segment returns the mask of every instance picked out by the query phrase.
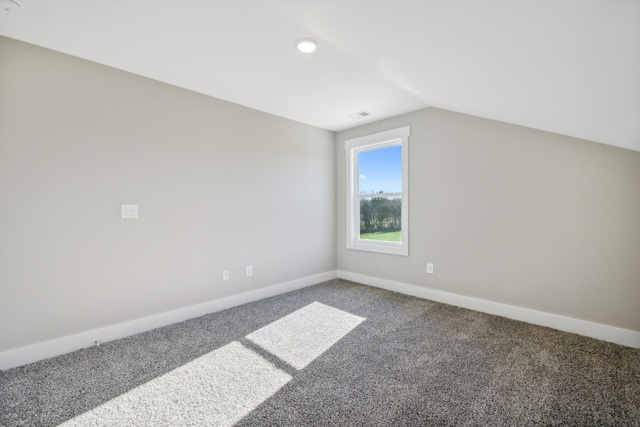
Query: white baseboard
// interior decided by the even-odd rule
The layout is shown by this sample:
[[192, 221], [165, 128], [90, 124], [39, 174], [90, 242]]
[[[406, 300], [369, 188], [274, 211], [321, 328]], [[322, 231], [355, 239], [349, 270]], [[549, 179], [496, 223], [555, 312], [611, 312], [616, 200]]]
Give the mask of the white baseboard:
[[340, 278], [404, 294], [461, 307], [525, 322], [598, 339], [635, 348], [640, 348], [640, 332], [625, 329], [553, 314], [519, 307], [451, 293], [408, 284], [340, 270], [336, 274]]
[[327, 272], [251, 291], [153, 315], [80, 333], [28, 346], [10, 350], [0, 353], [0, 370], [4, 370], [67, 353], [91, 346], [98, 340], [102, 343], [129, 336], [167, 325], [263, 299], [306, 287], [336, 278], [336, 271]]
[[338, 277], [344, 279], [404, 294], [466, 308], [577, 334], [635, 348], [640, 348], [640, 332], [519, 307], [427, 288], [340, 270], [327, 272], [211, 301], [117, 324], [11, 350], [0, 353], [0, 370], [4, 370], [67, 353], [92, 346], [97, 339], [103, 343], [171, 324], [310, 286]]

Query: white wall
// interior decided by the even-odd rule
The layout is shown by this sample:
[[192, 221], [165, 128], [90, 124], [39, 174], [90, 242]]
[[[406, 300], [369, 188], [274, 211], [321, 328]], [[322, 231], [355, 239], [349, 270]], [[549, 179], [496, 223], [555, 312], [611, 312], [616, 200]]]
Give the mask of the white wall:
[[[334, 270], [389, 280], [640, 332], [640, 153], [436, 109], [426, 109], [338, 133], [332, 133], [19, 42], [0, 37], [0, 353], [185, 307], [234, 296]], [[345, 250], [345, 187], [344, 140], [410, 124], [410, 257]], [[139, 203], [140, 220], [120, 220], [120, 203]], [[246, 264], [254, 265], [254, 277], [241, 277]], [[435, 275], [425, 274], [427, 261], [435, 263]], [[230, 281], [221, 281], [221, 269], [231, 269]]]
[[[430, 108], [337, 133], [338, 270], [539, 311], [640, 332], [640, 152], [622, 149], [480, 118]], [[410, 244], [408, 257], [349, 250], [345, 248], [345, 140], [406, 125], [412, 126], [409, 144]], [[435, 275], [426, 274], [427, 261], [435, 264]]]
[[[335, 270], [335, 134], [16, 41], [0, 37], [0, 352], [325, 272]], [[120, 220], [121, 203], [139, 203], [140, 220]], [[254, 277], [244, 278], [244, 265], [253, 264]], [[231, 281], [221, 281], [221, 270], [231, 269]]]

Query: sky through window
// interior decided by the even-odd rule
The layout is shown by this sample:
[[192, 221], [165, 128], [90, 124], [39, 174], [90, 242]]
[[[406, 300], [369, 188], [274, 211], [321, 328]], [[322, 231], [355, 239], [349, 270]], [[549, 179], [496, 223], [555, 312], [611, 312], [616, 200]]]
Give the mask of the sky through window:
[[387, 193], [393, 193], [402, 192], [402, 147], [400, 145], [389, 147], [376, 149], [372, 150], [362, 151], [358, 154], [359, 189], [361, 194], [366, 194], [377, 193], [381, 191]]

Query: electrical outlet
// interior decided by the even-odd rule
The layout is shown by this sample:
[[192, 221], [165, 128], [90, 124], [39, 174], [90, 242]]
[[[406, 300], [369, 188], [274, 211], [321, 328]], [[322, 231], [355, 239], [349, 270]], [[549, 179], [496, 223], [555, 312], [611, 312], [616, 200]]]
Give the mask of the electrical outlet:
[[248, 277], [253, 275], [253, 269], [251, 265], [247, 266], [246, 267], [246, 276]]
[[223, 270], [222, 275], [222, 279], [225, 280], [229, 280], [229, 270]]
[[434, 264], [432, 263], [428, 263], [427, 266], [427, 273], [430, 274], [434, 274]]

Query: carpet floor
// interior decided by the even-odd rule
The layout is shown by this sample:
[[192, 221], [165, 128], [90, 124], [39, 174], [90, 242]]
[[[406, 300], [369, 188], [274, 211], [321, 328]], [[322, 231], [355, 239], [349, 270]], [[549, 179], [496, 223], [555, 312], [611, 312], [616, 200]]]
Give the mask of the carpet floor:
[[339, 279], [281, 295], [10, 370], [0, 372], [0, 426], [165, 425], [169, 426], [226, 425], [253, 426], [304, 426], [308, 425], [365, 426], [519, 426], [534, 425], [593, 426], [640, 426], [640, 350], [374, 288]]

